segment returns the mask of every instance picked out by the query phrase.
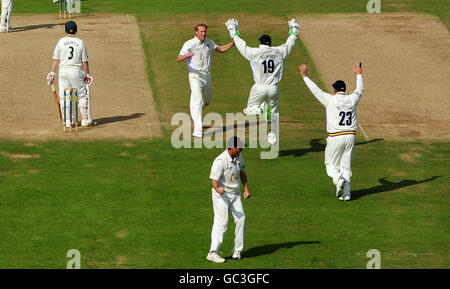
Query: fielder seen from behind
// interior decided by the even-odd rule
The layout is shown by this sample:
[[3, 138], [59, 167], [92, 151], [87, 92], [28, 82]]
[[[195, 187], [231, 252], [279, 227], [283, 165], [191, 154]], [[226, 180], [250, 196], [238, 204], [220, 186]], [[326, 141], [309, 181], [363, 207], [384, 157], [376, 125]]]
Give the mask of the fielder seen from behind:
[[0, 32], [10, 32], [12, 31], [12, 27], [10, 21], [13, 5], [13, 0], [1, 0], [2, 4], [1, 5], [1, 15]]
[[203, 107], [207, 106], [211, 103], [212, 97], [212, 88], [210, 71], [212, 52], [215, 51], [223, 53], [229, 50], [234, 44], [233, 42], [220, 46], [216, 45], [216, 43], [206, 37], [208, 28], [206, 24], [197, 24], [194, 28], [195, 37], [189, 40], [184, 43], [177, 59], [178, 62], [186, 61], [189, 72], [189, 82], [191, 90], [190, 107], [190, 111], [194, 124], [193, 136], [199, 138], [203, 138], [202, 127], [202, 113]]
[[267, 35], [263, 35], [259, 38], [260, 44], [258, 48], [254, 48], [248, 47], [246, 43], [240, 36], [238, 29], [238, 21], [232, 17], [225, 24], [230, 33], [230, 35], [239, 51], [250, 63], [253, 73], [255, 83], [251, 89], [246, 109], [244, 109], [244, 113], [248, 115], [260, 115], [265, 113], [270, 114], [271, 125], [268, 137], [268, 142], [272, 145], [276, 144], [278, 140], [279, 131], [279, 111], [278, 109], [279, 95], [278, 83], [281, 81], [283, 73], [283, 62], [292, 50], [297, 39], [299, 25], [296, 19], [291, 19], [288, 23], [290, 29], [288, 38], [285, 44], [277, 47], [272, 47], [271, 38]]
[[333, 182], [336, 187], [336, 195], [340, 200], [347, 201], [351, 200], [350, 183], [352, 175], [351, 166], [355, 142], [355, 136], [357, 128], [357, 107], [364, 89], [362, 74], [362, 66], [357, 64], [352, 68], [356, 76], [356, 89], [349, 95], [345, 95], [346, 87], [345, 81], [337, 80], [333, 85], [334, 94], [330, 94], [323, 91], [311, 80], [307, 76], [307, 68], [305, 64], [301, 64], [299, 68], [302, 78], [310, 90], [320, 103], [326, 108], [327, 128], [328, 136], [325, 151], [325, 163], [328, 176], [332, 178]]
[[241, 199], [240, 180], [244, 186], [244, 199], [250, 198], [250, 193], [248, 185], [247, 176], [245, 172], [245, 161], [240, 153], [245, 145], [238, 137], [231, 137], [227, 143], [227, 149], [215, 159], [211, 168], [210, 177], [212, 181], [212, 198], [214, 213], [214, 222], [211, 234], [211, 242], [210, 251], [206, 258], [209, 262], [222, 263], [226, 260], [219, 255], [219, 250], [223, 241], [224, 235], [227, 229], [228, 217], [228, 211], [231, 211], [236, 225], [235, 232], [234, 248], [232, 255], [232, 259], [240, 259], [244, 244], [245, 230], [245, 215]]
[[[78, 90], [79, 107], [82, 117], [81, 126], [93, 126], [98, 124], [92, 120], [92, 112], [91, 108], [89, 86], [93, 83], [93, 78], [89, 73], [89, 66], [87, 49], [83, 41], [75, 36], [77, 32], [77, 27], [76, 23], [72, 21], [68, 21], [65, 25], [65, 30], [68, 34], [59, 40], [54, 50], [52, 68], [51, 72], [47, 74], [46, 79], [49, 85], [53, 84], [55, 77], [55, 71], [59, 64], [59, 96], [62, 111], [64, 102], [63, 95], [65, 89], [74, 88]], [[66, 128], [71, 126], [69, 118], [69, 105], [66, 105], [66, 113]]]

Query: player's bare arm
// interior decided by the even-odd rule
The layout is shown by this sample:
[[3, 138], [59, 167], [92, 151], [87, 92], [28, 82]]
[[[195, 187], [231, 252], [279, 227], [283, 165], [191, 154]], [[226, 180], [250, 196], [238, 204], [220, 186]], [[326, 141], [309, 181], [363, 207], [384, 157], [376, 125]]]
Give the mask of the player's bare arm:
[[352, 69], [355, 74], [357, 75], [362, 74], [362, 64], [355, 63], [355, 64]]
[[89, 64], [87, 60], [86, 62], [82, 62], [82, 65], [86, 75], [84, 81], [85, 79], [85, 83], [89, 86], [91, 85], [93, 81], [93, 77], [90, 75], [89, 68]]
[[46, 76], [46, 80], [48, 85], [50, 85], [54, 83], [55, 77], [55, 73], [56, 69], [58, 66], [60, 61], [57, 59], [53, 59], [52, 65], [51, 72], [49, 72]]
[[86, 62], [82, 62], [83, 68], [86, 74], [90, 74], [89, 69], [89, 64], [87, 60]]
[[217, 46], [215, 50], [218, 52], [223, 53], [227, 51], [235, 45], [233, 40], [229, 43], [221, 46]]
[[212, 185], [213, 187], [219, 195], [223, 195], [224, 191], [224, 188], [223, 187], [219, 187], [219, 185], [218, 181], [213, 179], [212, 181]]
[[305, 78], [307, 75], [307, 68], [305, 64], [301, 64], [299, 67], [300, 75], [301, 73], [302, 78]]
[[244, 197], [245, 199], [250, 198], [251, 195], [249, 190], [247, 176], [245, 172], [241, 170], [240, 172], [240, 176], [242, 183], [244, 186]]
[[55, 72], [57, 67], [58, 67], [60, 60], [58, 59], [53, 59], [51, 71], [54, 72]]
[[179, 55], [177, 58], [177, 62], [181, 62], [184, 61], [184, 60], [194, 56], [194, 53], [190, 52], [185, 55]]
[[327, 105], [327, 100], [328, 94], [319, 88], [307, 75], [308, 71], [307, 72], [307, 67], [304, 63], [299, 66], [300, 73], [305, 83], [309, 89], [312, 93], [318, 100], [321, 103], [325, 106]]

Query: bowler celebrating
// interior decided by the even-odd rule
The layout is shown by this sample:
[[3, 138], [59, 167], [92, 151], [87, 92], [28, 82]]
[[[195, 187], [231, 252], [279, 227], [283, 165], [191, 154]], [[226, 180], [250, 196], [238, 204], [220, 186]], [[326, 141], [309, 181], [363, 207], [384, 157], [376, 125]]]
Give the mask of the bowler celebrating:
[[194, 29], [195, 37], [185, 42], [177, 58], [178, 62], [186, 61], [189, 72], [189, 81], [191, 90], [190, 107], [190, 111], [194, 124], [193, 137], [202, 138], [202, 112], [203, 108], [211, 103], [212, 91], [211, 77], [210, 72], [212, 52], [215, 51], [223, 53], [229, 50], [235, 44], [231, 42], [222, 46], [217, 46], [215, 42], [205, 37], [207, 36], [207, 24], [197, 24]]

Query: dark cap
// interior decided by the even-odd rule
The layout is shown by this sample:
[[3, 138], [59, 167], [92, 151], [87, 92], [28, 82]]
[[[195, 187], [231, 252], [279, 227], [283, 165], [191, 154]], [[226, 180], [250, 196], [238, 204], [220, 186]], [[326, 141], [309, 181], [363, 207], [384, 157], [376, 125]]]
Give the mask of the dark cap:
[[262, 35], [259, 39], [260, 43], [266, 45], [271, 46], [271, 37], [267, 35]]
[[65, 25], [65, 31], [69, 34], [75, 34], [77, 31], [77, 26], [75, 22], [73, 21], [68, 21]]
[[231, 137], [227, 142], [227, 148], [243, 148], [247, 146], [241, 141], [239, 137], [235, 136], [233, 137]]
[[345, 92], [346, 90], [346, 86], [345, 82], [341, 80], [337, 80], [336, 82], [332, 84], [332, 87], [336, 89], [336, 91], [341, 92]]

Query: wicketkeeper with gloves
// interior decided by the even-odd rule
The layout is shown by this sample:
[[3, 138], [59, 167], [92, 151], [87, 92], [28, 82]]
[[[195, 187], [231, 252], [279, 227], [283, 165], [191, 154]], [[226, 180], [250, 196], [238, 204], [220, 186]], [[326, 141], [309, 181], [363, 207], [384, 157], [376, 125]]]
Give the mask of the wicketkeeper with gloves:
[[276, 144], [278, 140], [279, 130], [279, 113], [278, 109], [279, 95], [278, 84], [282, 78], [283, 70], [283, 61], [289, 54], [293, 48], [298, 35], [299, 24], [295, 18], [287, 22], [290, 29], [288, 38], [285, 44], [276, 47], [272, 47], [271, 38], [267, 35], [263, 35], [259, 38], [260, 44], [258, 48], [252, 48], [247, 46], [245, 41], [240, 36], [238, 28], [238, 21], [232, 17], [225, 24], [230, 33], [230, 35], [239, 51], [250, 63], [253, 73], [255, 83], [251, 89], [246, 109], [244, 109], [244, 113], [248, 115], [260, 115], [265, 113], [269, 109], [271, 117], [271, 127], [268, 136], [268, 142], [272, 145]]
[[[55, 70], [59, 64], [59, 95], [61, 110], [63, 110], [64, 100], [64, 89], [75, 88], [78, 90], [78, 97], [79, 107], [82, 117], [81, 126], [92, 126], [98, 124], [92, 120], [92, 112], [90, 102], [89, 86], [93, 83], [93, 78], [89, 73], [88, 53], [85, 45], [83, 41], [75, 36], [77, 29], [76, 23], [72, 21], [68, 21], [65, 25], [65, 30], [68, 34], [64, 37], [60, 39], [54, 51], [52, 67], [51, 72], [47, 74], [46, 78], [48, 86], [54, 83], [55, 77]], [[69, 106], [66, 105], [66, 120], [66, 127], [70, 127]]]

